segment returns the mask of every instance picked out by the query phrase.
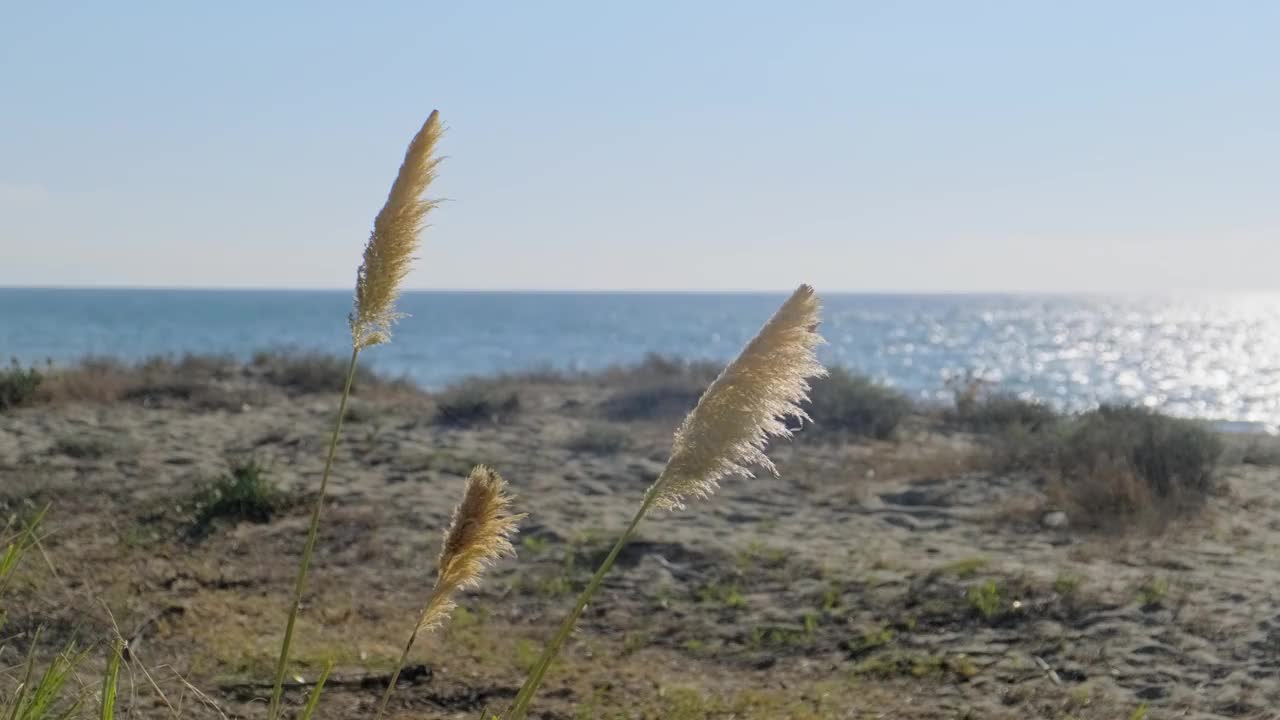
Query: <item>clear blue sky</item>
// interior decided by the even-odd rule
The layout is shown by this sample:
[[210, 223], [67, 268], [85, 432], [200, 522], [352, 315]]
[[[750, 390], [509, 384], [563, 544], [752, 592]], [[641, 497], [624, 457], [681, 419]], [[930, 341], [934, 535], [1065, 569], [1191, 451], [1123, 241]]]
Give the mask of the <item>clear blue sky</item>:
[[413, 132], [433, 107], [450, 125], [438, 194], [451, 199], [435, 216], [410, 285], [419, 288], [780, 289], [806, 280], [825, 290], [1139, 290], [1185, 288], [1280, 288], [1280, 2], [675, 2], [611, 3], [0, 2], [0, 285], [100, 285], [349, 287], [370, 225]]

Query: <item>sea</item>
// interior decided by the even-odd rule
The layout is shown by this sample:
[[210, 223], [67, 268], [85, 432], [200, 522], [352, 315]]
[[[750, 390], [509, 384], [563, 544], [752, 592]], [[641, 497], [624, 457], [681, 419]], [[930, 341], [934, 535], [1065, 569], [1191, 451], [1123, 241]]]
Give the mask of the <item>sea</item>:
[[[1045, 401], [1065, 410], [1082, 410], [1104, 402], [1138, 403], [1178, 415], [1210, 419], [1229, 429], [1275, 432], [1280, 425], [1280, 294], [1221, 293], [1161, 296], [824, 294], [822, 360], [875, 378], [923, 401], [945, 403], [959, 379], [979, 378], [1003, 391]], [[396, 327], [392, 342], [366, 351], [361, 360], [379, 371], [408, 377], [430, 389], [472, 376], [546, 369], [589, 370], [641, 361], [648, 353], [719, 362], [730, 360], [786, 297], [777, 293], [484, 292], [407, 292], [398, 305], [407, 316]], [[346, 320], [352, 302], [349, 291], [318, 291], [0, 288], [0, 354], [25, 364], [66, 364], [90, 355], [135, 359], [192, 352], [248, 357], [257, 350], [288, 348], [346, 355], [351, 345]]]

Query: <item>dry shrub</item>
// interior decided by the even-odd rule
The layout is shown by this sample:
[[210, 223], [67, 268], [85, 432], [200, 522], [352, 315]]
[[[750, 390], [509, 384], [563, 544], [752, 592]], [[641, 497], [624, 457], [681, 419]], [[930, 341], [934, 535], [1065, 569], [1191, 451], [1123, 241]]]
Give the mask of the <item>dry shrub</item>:
[[[340, 392], [345, 384], [350, 359], [317, 352], [274, 350], [255, 353], [248, 368], [267, 382], [294, 393], [303, 394]], [[379, 384], [379, 379], [373, 372], [358, 366], [352, 386], [352, 394]]]
[[72, 367], [51, 372], [41, 388], [41, 398], [47, 402], [113, 402], [119, 400], [134, 381], [133, 370], [119, 360], [89, 357]]
[[1016, 426], [1033, 431], [1056, 424], [1060, 415], [1050, 406], [1041, 402], [1022, 398], [1009, 393], [997, 392], [978, 395], [957, 395], [955, 407], [946, 413], [948, 424], [974, 432], [998, 432]]
[[1162, 527], [1170, 521], [1197, 511], [1216, 490], [1215, 469], [1224, 444], [1221, 438], [1198, 422], [1169, 416], [1139, 407], [1106, 406], [1076, 417], [1060, 429], [1029, 435], [1036, 445], [1034, 457], [1047, 472], [1049, 497], [1067, 511], [1073, 524], [1096, 528], [1116, 528], [1139, 521]]
[[[318, 353], [270, 351], [257, 353], [247, 366], [243, 366], [232, 357], [188, 354], [176, 359], [163, 356], [152, 357], [133, 364], [110, 358], [88, 357], [73, 366], [49, 372], [40, 384], [39, 399], [48, 402], [99, 402], [133, 401], [150, 406], [177, 403], [208, 410], [234, 410], [261, 400], [261, 392], [253, 390], [246, 381], [255, 377], [292, 393], [301, 394], [341, 390], [345, 381], [347, 361]], [[418, 393], [417, 389], [406, 380], [387, 380], [369, 370], [359, 369], [352, 387], [365, 393]]]
[[854, 374], [843, 368], [829, 368], [829, 375], [812, 381], [811, 401], [803, 407], [812, 419], [816, 437], [851, 436], [885, 439], [892, 437], [899, 426], [915, 409], [908, 397], [899, 391], [879, 384], [864, 376]]

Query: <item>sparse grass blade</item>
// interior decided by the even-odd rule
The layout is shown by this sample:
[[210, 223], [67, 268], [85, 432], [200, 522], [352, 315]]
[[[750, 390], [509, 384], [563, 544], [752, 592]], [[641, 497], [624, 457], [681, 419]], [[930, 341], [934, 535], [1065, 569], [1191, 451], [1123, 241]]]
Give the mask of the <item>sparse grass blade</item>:
[[29, 690], [34, 670], [36, 652], [42, 630], [38, 628], [33, 635], [26, 660], [23, 678], [15, 690], [10, 702], [6, 716], [7, 720], [15, 720], [19, 717], [19, 713], [26, 702], [26, 697]]
[[115, 712], [115, 706], [117, 697], [118, 679], [123, 653], [123, 640], [117, 639], [112, 648], [104, 678], [100, 704], [100, 720], [113, 720]]
[[45, 720], [72, 716], [78, 711], [81, 700], [77, 698], [66, 705], [60, 714], [56, 709], [67, 682], [84, 657], [83, 653], [77, 653], [73, 646], [69, 646], [51, 660], [49, 665], [37, 680], [33, 681], [36, 650], [39, 638], [38, 633], [33, 639], [27, 659], [24, 680], [15, 694], [8, 714], [9, 720]]
[[303, 710], [299, 717], [299, 720], [311, 720], [318, 705], [319, 700], [325, 684], [331, 673], [335, 663], [330, 659], [326, 664], [320, 676], [308, 696], [307, 701]]
[[[9, 540], [5, 547], [4, 553], [0, 557], [0, 598], [2, 598], [11, 582], [17, 568], [29, 550], [35, 546], [38, 541], [37, 531], [48, 510], [49, 506], [45, 505], [30, 521], [26, 522], [23, 530]], [[3, 625], [3, 605], [0, 605], [0, 625]]]

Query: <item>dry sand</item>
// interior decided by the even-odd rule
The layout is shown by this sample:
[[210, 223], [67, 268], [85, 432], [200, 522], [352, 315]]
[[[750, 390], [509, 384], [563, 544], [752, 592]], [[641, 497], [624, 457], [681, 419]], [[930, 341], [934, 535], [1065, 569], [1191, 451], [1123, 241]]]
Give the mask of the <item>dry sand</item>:
[[[1041, 523], [1044, 499], [1034, 477], [992, 476], [973, 440], [916, 420], [893, 442], [799, 442], [774, 446], [783, 476], [729, 481], [715, 499], [651, 517], [609, 578], [535, 705], [543, 718], [1128, 718], [1197, 718], [1273, 718], [1280, 696], [1280, 467], [1257, 459], [1275, 451], [1237, 441], [1221, 469], [1226, 487], [1197, 521], [1162, 535], [1099, 536]], [[112, 621], [132, 643], [129, 702], [137, 717], [171, 716], [142, 673], [144, 664], [173, 705], [196, 717], [216, 717], [178, 675], [230, 715], [260, 717], [308, 515], [304, 494], [316, 486], [335, 396], [290, 393], [242, 376], [216, 387], [235, 402], [211, 403], [153, 396], [105, 404], [55, 404], [0, 413], [0, 509], [7, 513], [51, 503], [42, 554], [24, 566], [23, 582], [8, 602], [0, 667], [17, 666], [37, 625], [46, 654], [71, 637], [104, 639]], [[501, 562], [481, 589], [464, 597], [458, 622], [418, 646], [392, 711], [402, 718], [477, 718], [485, 705], [500, 709], [513, 695], [529, 663], [662, 466], [678, 415], [622, 425], [602, 420], [600, 408], [614, 390], [600, 381], [560, 382], [527, 379], [492, 383], [518, 392], [521, 408], [505, 419], [462, 428], [438, 424], [432, 398], [402, 391], [356, 398], [340, 450], [297, 644], [296, 688], [305, 688], [327, 658], [338, 662], [321, 717], [367, 715], [429, 584], [439, 535], [472, 464], [488, 463], [508, 478], [528, 514], [518, 560]], [[272, 477], [295, 499], [269, 523], [223, 522], [201, 538], [190, 534], [196, 489], [250, 455], [270, 465]], [[585, 434], [626, 439], [624, 448], [580, 448]]]

